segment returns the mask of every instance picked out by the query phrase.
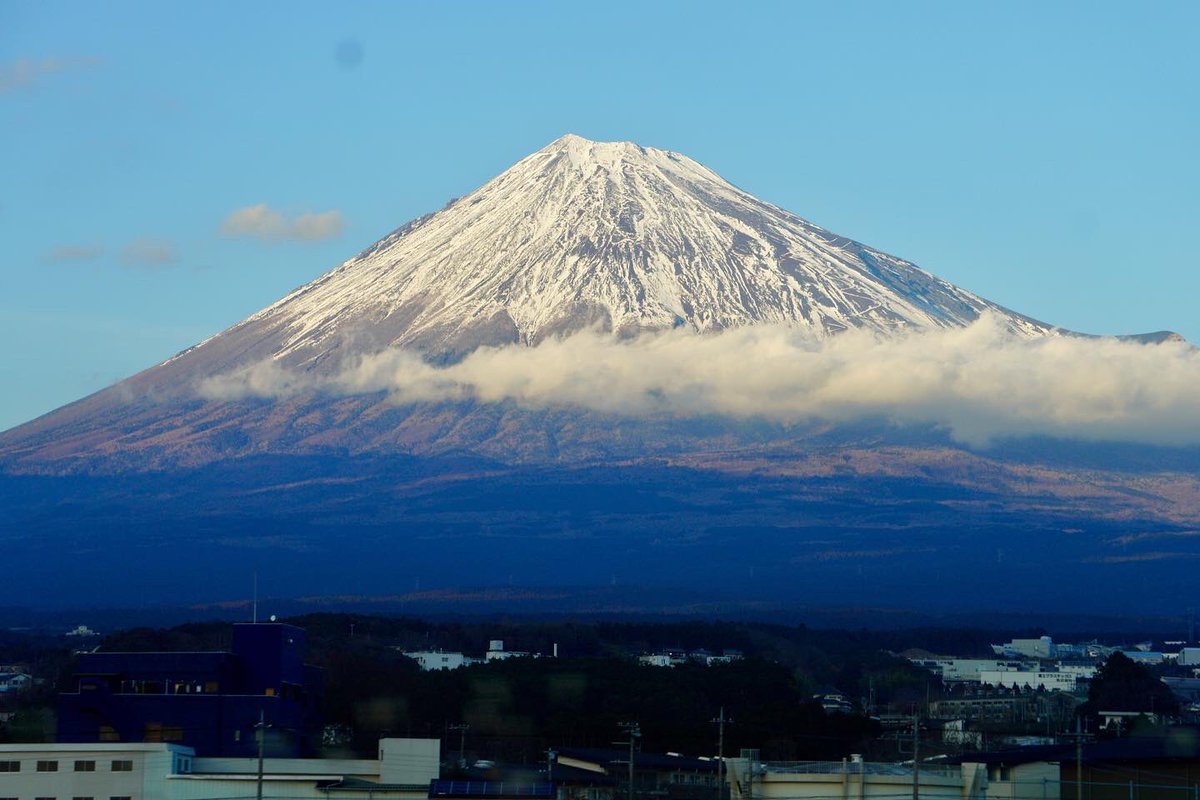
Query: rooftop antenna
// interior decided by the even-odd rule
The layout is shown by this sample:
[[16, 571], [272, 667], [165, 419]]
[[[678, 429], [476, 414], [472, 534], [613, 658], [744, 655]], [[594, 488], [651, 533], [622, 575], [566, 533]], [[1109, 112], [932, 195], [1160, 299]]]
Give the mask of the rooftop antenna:
[[252, 622], [257, 623], [258, 591], [258, 578], [257, 571], [254, 571], [253, 576], [253, 591], [252, 614]]

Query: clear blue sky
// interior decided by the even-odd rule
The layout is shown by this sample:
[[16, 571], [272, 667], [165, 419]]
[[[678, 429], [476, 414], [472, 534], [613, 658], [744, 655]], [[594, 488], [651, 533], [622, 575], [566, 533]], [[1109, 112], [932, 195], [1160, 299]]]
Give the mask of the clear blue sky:
[[909, 259], [978, 294], [1043, 320], [1087, 332], [1118, 333], [1173, 329], [1200, 343], [1200, 261], [1193, 241], [1200, 216], [1200, 3], [555, 3], [3, 2], [0, 18], [0, 429], [10, 427], [125, 377], [235, 322], [336, 264], [412, 217], [439, 208], [568, 130], [599, 141], [625, 139], [687, 153], [749, 191], [832, 230]]

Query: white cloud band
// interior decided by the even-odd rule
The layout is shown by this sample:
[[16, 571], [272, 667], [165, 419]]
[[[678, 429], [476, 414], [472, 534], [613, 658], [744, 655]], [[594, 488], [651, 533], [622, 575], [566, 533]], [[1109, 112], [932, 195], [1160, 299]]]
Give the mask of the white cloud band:
[[1167, 444], [1200, 444], [1200, 352], [1185, 342], [1145, 344], [1064, 336], [1029, 340], [1013, 337], [997, 319], [985, 318], [968, 328], [912, 334], [884, 341], [864, 332], [849, 332], [815, 343], [793, 329], [758, 325], [706, 336], [678, 330], [622, 341], [590, 332], [529, 347], [481, 348], [457, 364], [436, 368], [409, 351], [391, 350], [365, 358], [332, 378], [291, 372], [270, 361], [202, 382], [198, 390], [205, 397], [287, 396], [309, 391], [343, 394], [387, 391], [397, 403], [473, 398], [483, 402], [511, 401], [534, 407], [563, 405], [633, 416], [665, 413], [685, 416], [715, 414], [789, 421], [812, 419], [846, 421], [881, 416], [900, 423], [944, 425], [958, 440], [980, 446], [1000, 437], [1032, 435]]

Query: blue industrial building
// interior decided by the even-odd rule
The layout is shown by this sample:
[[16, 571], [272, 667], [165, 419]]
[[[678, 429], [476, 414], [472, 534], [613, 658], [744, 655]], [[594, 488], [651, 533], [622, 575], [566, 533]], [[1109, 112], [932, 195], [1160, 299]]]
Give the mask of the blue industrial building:
[[74, 678], [75, 692], [60, 694], [58, 708], [58, 742], [172, 742], [192, 747], [198, 756], [256, 756], [258, 724], [265, 719], [265, 754], [275, 757], [305, 757], [314, 755], [321, 733], [320, 704], [324, 680], [320, 669], [304, 664], [305, 634], [301, 628], [281, 623], [233, 624], [231, 652], [101, 652], [81, 654]]

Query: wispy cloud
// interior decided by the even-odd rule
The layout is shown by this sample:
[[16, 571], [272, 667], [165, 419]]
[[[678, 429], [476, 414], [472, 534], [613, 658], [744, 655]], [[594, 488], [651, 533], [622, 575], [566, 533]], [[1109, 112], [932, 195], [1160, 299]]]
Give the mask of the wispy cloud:
[[86, 69], [98, 66], [103, 62], [99, 58], [87, 56], [73, 56], [69, 57], [51, 57], [39, 59], [22, 59], [0, 66], [0, 93], [34, 87], [45, 77], [71, 70]]
[[932, 424], [944, 427], [960, 441], [979, 446], [1009, 436], [1044, 435], [1091, 440], [1183, 444], [1200, 444], [1200, 352], [1183, 341], [1146, 345], [1107, 339], [1051, 337], [1029, 341], [1012, 336], [999, 320], [986, 317], [970, 327], [881, 340], [866, 332], [850, 332], [816, 343], [785, 327], [755, 326], [705, 336], [679, 330], [622, 341], [591, 332], [530, 347], [516, 346], [478, 350], [456, 365], [433, 367], [411, 351], [391, 350], [365, 358], [336, 375], [323, 377], [287, 370], [270, 360], [205, 382], [198, 389], [206, 398], [281, 397], [311, 391], [343, 394], [388, 391], [396, 403], [458, 399], [516, 403], [531, 407], [570, 406], [626, 415], [722, 415], [763, 418], [787, 422], [815, 419], [842, 421], [883, 417], [900, 424]]
[[43, 262], [57, 264], [61, 263], [84, 262], [94, 261], [104, 256], [105, 248], [99, 244], [64, 244], [55, 247], [43, 257]]
[[173, 244], [166, 240], [149, 237], [139, 237], [126, 245], [121, 252], [121, 260], [125, 265], [133, 267], [142, 267], [159, 268], [171, 265], [178, 260], [177, 252]]
[[289, 219], [285, 214], [263, 203], [234, 210], [223, 222], [221, 230], [224, 235], [235, 237], [251, 237], [266, 241], [289, 240], [312, 242], [336, 237], [341, 234], [345, 222], [340, 211], [306, 212]]

